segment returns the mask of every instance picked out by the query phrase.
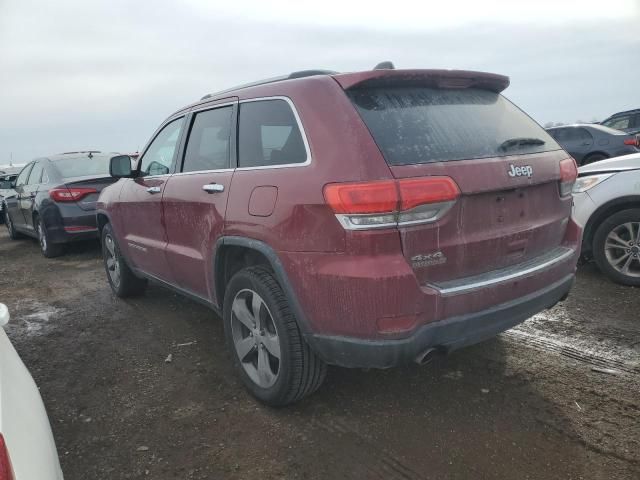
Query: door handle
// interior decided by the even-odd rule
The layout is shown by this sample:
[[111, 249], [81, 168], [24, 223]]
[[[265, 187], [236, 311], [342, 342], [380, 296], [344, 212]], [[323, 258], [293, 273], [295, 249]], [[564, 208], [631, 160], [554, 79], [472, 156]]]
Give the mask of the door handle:
[[147, 192], [151, 194], [153, 194], [160, 193], [161, 191], [160, 187], [154, 186], [155, 187], [150, 187], [146, 189]]
[[210, 194], [224, 191], [224, 185], [220, 184], [212, 183], [214, 184], [207, 184], [202, 186], [202, 189], [206, 192]]

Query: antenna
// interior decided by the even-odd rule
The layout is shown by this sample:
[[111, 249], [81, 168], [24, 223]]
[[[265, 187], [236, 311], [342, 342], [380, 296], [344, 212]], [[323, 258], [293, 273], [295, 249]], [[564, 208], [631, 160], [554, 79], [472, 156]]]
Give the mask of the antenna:
[[378, 70], [389, 69], [394, 70], [395, 68], [393, 62], [389, 61], [385, 61], [378, 63], [374, 68], [374, 70]]

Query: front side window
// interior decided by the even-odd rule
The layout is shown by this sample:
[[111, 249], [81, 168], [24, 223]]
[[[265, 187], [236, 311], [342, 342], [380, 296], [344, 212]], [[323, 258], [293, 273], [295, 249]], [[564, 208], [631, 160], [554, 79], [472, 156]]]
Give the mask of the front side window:
[[180, 137], [184, 118], [183, 117], [172, 121], [166, 125], [158, 134], [146, 150], [141, 160], [140, 171], [140, 176], [161, 175], [170, 173], [171, 168]]
[[33, 166], [33, 162], [32, 164], [27, 165], [20, 173], [17, 178], [16, 182], [16, 186], [18, 187], [26, 184], [30, 172]]
[[194, 118], [188, 140], [183, 162], [183, 172], [189, 172], [229, 168], [229, 153], [232, 107], [228, 106], [197, 113]]
[[273, 99], [247, 102], [240, 105], [239, 116], [238, 167], [269, 166], [304, 163], [307, 159], [307, 151], [295, 116], [290, 106], [285, 100]]

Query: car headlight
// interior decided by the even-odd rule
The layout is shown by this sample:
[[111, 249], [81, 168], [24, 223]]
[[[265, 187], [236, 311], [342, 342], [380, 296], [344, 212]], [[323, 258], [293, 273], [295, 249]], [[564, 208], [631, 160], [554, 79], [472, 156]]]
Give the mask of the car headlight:
[[603, 174], [599, 174], [582, 177], [577, 178], [572, 191], [574, 193], [581, 193], [586, 191], [594, 187], [613, 175], [615, 173], [605, 173]]

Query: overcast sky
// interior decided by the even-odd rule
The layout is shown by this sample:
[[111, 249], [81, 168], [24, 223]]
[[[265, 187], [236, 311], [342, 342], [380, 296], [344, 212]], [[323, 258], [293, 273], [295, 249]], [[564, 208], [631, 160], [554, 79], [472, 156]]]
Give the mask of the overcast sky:
[[512, 84], [504, 93], [541, 123], [601, 119], [616, 111], [640, 107], [640, 0], [546, 0], [524, 1], [480, 0], [438, 2], [395, 0], [389, 2], [336, 0], [316, 2], [240, 0], [226, 1], [188, 0], [179, 3], [160, 0], [60, 0], [54, 1], [0, 0], [0, 164], [6, 163], [12, 153], [15, 163], [51, 153], [90, 148], [111, 151], [134, 151], [143, 146], [160, 122], [171, 112], [211, 91], [296, 70], [319, 68], [347, 71], [370, 69], [381, 60], [392, 60], [398, 68], [454, 68], [483, 70], [509, 75]]

